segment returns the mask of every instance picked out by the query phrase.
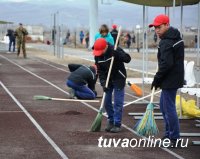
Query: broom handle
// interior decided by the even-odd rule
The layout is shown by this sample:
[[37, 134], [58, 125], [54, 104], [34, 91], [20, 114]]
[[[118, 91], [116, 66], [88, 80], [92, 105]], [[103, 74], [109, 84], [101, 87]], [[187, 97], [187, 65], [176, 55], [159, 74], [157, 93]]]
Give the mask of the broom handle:
[[[153, 87], [150, 100], [150, 103], [153, 103], [154, 94], [155, 90], [155, 87]], [[158, 66], [157, 64], [156, 73], [158, 70]]]
[[[114, 56], [112, 56], [110, 65], [107, 78], [105, 87], [107, 88], [108, 86], [109, 81], [110, 77], [113, 64], [114, 60]], [[114, 48], [115, 51], [117, 49], [117, 45], [118, 43], [121, 30], [121, 26], [120, 25], [117, 37]]]
[[76, 99], [72, 99], [58, 98], [51, 98], [51, 100], [64, 101], [68, 101], [81, 102], [99, 102], [99, 100], [86, 100]]
[[[109, 68], [108, 75], [107, 76], [105, 88], [106, 87], [107, 89], [109, 81], [110, 77], [113, 64], [114, 60], [114, 56], [112, 56], [111, 61]], [[121, 27], [120, 25], [118, 32], [117, 38], [115, 43], [114, 50], [118, 49], [117, 48], [117, 46], [119, 39], [121, 31]], [[101, 103], [100, 110], [103, 109], [105, 98], [106, 94], [104, 91], [102, 101]]]
[[151, 94], [150, 103], [153, 103], [154, 94], [155, 90], [155, 87], [153, 87]]

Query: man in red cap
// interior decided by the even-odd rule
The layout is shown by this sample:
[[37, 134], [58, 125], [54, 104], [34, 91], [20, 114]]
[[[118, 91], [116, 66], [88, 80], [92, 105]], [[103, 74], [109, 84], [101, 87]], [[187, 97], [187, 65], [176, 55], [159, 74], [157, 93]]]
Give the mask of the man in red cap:
[[112, 27], [112, 31], [110, 32], [114, 40], [114, 44], [116, 41], [118, 33], [117, 26], [118, 25], [113, 24]]
[[[121, 124], [123, 108], [124, 100], [124, 90], [126, 78], [127, 77], [125, 68], [124, 63], [129, 63], [131, 59], [130, 55], [126, 53], [120, 48], [118, 47], [115, 51], [113, 47], [113, 46], [106, 42], [105, 38], [100, 38], [95, 41], [93, 49], [93, 54], [95, 57], [95, 63], [97, 66], [97, 73], [98, 73], [101, 85], [106, 93], [104, 105], [106, 111], [108, 116], [108, 120], [107, 125], [105, 129], [105, 131], [115, 133], [117, 133], [121, 131]], [[105, 88], [106, 81], [110, 65], [112, 55], [113, 57], [114, 55], [114, 60], [112, 69], [109, 81], [108, 86], [109, 87]], [[112, 94], [114, 90], [114, 105], [112, 105]]]
[[153, 23], [148, 26], [150, 27], [154, 27], [156, 33], [161, 40], [159, 42], [157, 58], [158, 58], [158, 70], [155, 75], [152, 84], [152, 89], [154, 86], [156, 90], [158, 87], [162, 89], [160, 100], [160, 109], [162, 113], [164, 119], [165, 125], [165, 133], [163, 139], [167, 138], [171, 141], [169, 146], [173, 147], [177, 147], [177, 142], [180, 137], [180, 133], [179, 122], [176, 110], [175, 101], [177, 89], [183, 87], [184, 81], [184, 44], [179, 31], [169, 25], [170, 21], [168, 16], [161, 14], [161, 15], [156, 16]]

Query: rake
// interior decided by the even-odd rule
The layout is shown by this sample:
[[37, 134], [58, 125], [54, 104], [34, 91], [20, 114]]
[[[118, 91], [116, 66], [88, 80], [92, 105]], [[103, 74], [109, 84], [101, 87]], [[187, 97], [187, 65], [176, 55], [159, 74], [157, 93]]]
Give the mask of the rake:
[[[101, 124], [103, 116], [103, 109], [105, 100], [106, 92], [105, 93], [104, 91], [103, 96], [100, 108], [99, 107], [99, 111], [95, 119], [92, 124], [90, 131], [93, 132], [97, 132], [101, 130]], [[107, 76], [105, 88], [106, 87], [107, 89], [109, 81], [112, 68], [114, 60], [114, 58], [112, 55], [111, 62], [109, 68], [108, 74]], [[117, 49], [117, 45], [118, 43], [121, 30], [121, 26], [120, 25], [117, 37], [114, 48], [115, 51]]]
[[40, 95], [35, 95], [33, 98], [33, 99], [38, 100], [51, 100], [64, 101], [79, 102], [99, 102], [99, 100], [88, 100], [74, 99], [59, 98], [54, 98], [46, 96]]

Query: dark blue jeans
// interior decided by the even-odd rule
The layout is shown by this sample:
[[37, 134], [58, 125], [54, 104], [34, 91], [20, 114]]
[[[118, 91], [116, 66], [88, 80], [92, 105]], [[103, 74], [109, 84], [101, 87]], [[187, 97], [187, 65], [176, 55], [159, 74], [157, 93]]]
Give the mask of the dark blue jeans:
[[171, 139], [176, 139], [180, 138], [180, 132], [179, 121], [176, 110], [175, 102], [177, 89], [163, 89], [161, 93], [160, 102], [160, 109], [162, 113], [164, 119], [165, 127], [165, 136]]
[[85, 85], [80, 85], [73, 82], [69, 80], [67, 80], [66, 84], [67, 86], [72, 88], [72, 90], [73, 88], [75, 92], [75, 96], [80, 99], [95, 99], [96, 97], [93, 91]]
[[9, 40], [9, 51], [11, 51], [11, 47], [13, 44], [13, 52], [15, 52], [15, 40]]
[[[114, 87], [116, 86], [113, 86], [109, 88], [110, 89], [106, 91], [105, 101], [104, 106], [108, 116], [108, 122], [110, 122], [110, 123], [115, 125], [116, 126], [120, 127], [121, 125], [123, 109], [124, 99], [124, 88], [122, 89], [118, 89]], [[114, 89], [114, 106], [112, 103], [112, 95]]]

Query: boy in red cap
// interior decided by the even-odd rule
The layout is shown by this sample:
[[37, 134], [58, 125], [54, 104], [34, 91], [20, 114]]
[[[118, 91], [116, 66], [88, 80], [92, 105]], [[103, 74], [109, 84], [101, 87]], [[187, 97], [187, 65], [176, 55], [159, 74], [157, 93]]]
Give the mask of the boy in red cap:
[[[124, 100], [124, 90], [126, 78], [127, 76], [125, 67], [123, 62], [128, 63], [132, 60], [131, 59], [130, 55], [126, 53], [120, 48], [118, 47], [115, 51], [113, 47], [113, 46], [106, 42], [105, 38], [100, 38], [95, 41], [93, 49], [93, 54], [95, 57], [95, 63], [97, 66], [97, 73], [98, 73], [101, 85], [106, 93], [104, 106], [108, 116], [108, 120], [107, 125], [105, 129], [105, 131], [115, 133], [117, 133], [121, 131], [121, 124], [123, 108]], [[109, 87], [105, 88], [106, 81], [112, 56], [114, 56], [114, 60], [112, 69], [109, 81], [108, 86]], [[114, 105], [112, 105], [112, 94], [114, 90]]]
[[184, 81], [184, 44], [179, 31], [169, 25], [169, 17], [165, 15], [161, 14], [155, 18], [153, 23], [148, 26], [150, 27], [154, 27], [156, 33], [160, 39], [157, 56], [158, 60], [158, 70], [155, 75], [152, 84], [151, 88], [155, 87], [156, 90], [159, 86], [162, 90], [160, 100], [160, 109], [162, 113], [164, 119], [165, 125], [165, 133], [163, 139], [167, 138], [171, 141], [169, 146], [173, 147], [177, 146], [176, 143], [180, 137], [180, 133], [179, 122], [176, 110], [175, 101], [177, 89], [183, 87]]

